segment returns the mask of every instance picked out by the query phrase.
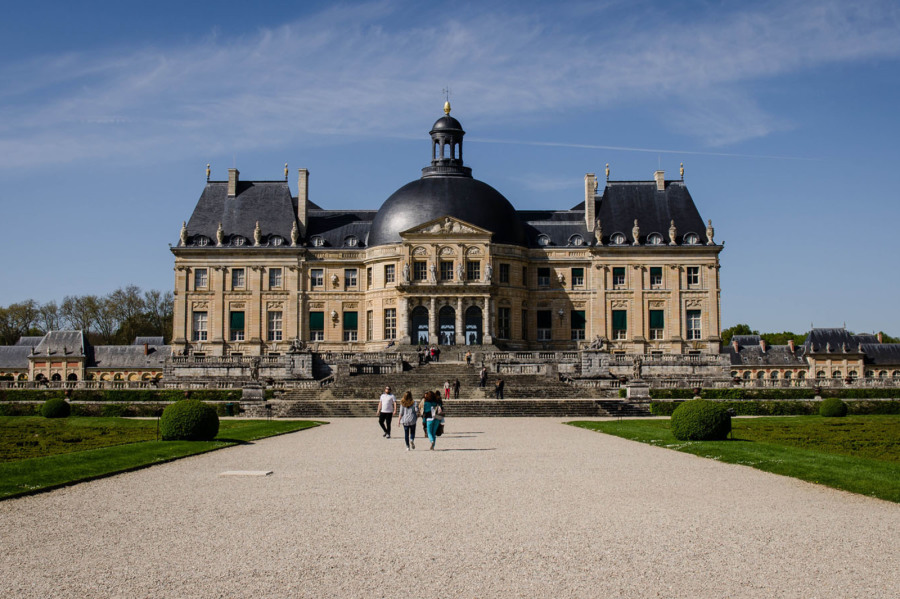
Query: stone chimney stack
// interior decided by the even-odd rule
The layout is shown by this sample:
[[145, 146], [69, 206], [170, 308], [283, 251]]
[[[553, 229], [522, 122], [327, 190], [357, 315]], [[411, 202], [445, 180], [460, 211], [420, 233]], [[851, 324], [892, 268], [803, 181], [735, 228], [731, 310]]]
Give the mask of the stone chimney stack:
[[883, 334], [882, 332], [878, 332], [877, 335], [877, 339], [879, 344], [883, 343]]
[[665, 173], [662, 169], [654, 172], [654, 177], [658, 191], [665, 191]]
[[235, 168], [231, 168], [227, 171], [229, 172], [228, 187], [227, 193], [228, 197], [235, 197], [237, 193], [237, 188], [239, 180], [239, 171]]
[[309, 173], [308, 169], [302, 168], [298, 170], [298, 194], [297, 215], [299, 223], [300, 236], [305, 236], [308, 223], [308, 212], [307, 208], [308, 194], [308, 183]]
[[598, 187], [598, 185], [595, 174], [589, 173], [584, 176], [585, 210], [585, 215], [586, 227], [589, 232], [594, 232], [596, 220], [595, 205], [595, 197]]
[[766, 342], [764, 339], [760, 339], [760, 341], [759, 343], [761, 351], [764, 353], [766, 352], [767, 346]]
[[795, 344], [793, 339], [789, 339], [788, 341], [788, 345], [791, 353], [793, 354], [795, 351]]

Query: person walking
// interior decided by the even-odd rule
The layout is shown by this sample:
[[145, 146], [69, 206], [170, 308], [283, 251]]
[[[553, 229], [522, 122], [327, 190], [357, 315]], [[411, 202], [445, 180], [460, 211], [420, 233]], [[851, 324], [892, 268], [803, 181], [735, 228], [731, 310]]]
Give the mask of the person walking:
[[496, 399], [503, 399], [504, 382], [502, 378], [499, 378], [496, 383], [495, 391], [495, 395]]
[[418, 417], [418, 412], [410, 390], [404, 393], [400, 403], [399, 417], [398, 421], [404, 428], [404, 435], [407, 451], [415, 449], [415, 430]]
[[391, 392], [391, 388], [386, 386], [383, 394], [380, 396], [378, 409], [379, 423], [384, 432], [383, 437], [390, 439], [391, 433], [391, 422], [395, 412], [396, 406], [395, 407], [396, 398]]
[[487, 378], [487, 371], [486, 367], [482, 366], [480, 373], [480, 387], [484, 388], [486, 386]]
[[458, 378], [456, 378], [452, 386], [453, 387], [454, 395], [454, 399], [459, 399], [460, 388], [461, 386], [460, 382]]
[[440, 398], [431, 391], [426, 391], [420, 404], [419, 413], [422, 419], [423, 436], [428, 436], [427, 424], [434, 406], [437, 404], [436, 400]]
[[471, 351], [467, 350], [465, 357], [467, 367], [471, 367], [471, 362], [472, 356]]
[[450, 398], [451, 383], [450, 383], [449, 379], [447, 379], [444, 384], [444, 399], [447, 400]]
[[440, 357], [441, 351], [440, 347], [436, 347], [435, 350], [435, 362], [439, 362], [440, 361]]
[[439, 427], [444, 421], [444, 414], [443, 403], [439, 395], [434, 403], [427, 422], [427, 431], [428, 437], [431, 443], [430, 450], [434, 450], [436, 442], [437, 432]]

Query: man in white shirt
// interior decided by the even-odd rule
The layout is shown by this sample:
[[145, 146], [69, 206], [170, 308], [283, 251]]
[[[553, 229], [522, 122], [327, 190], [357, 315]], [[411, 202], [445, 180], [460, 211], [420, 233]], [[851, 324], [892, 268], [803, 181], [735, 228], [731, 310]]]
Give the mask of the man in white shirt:
[[391, 422], [395, 412], [395, 406], [396, 402], [395, 397], [391, 392], [391, 387], [385, 387], [384, 393], [380, 396], [378, 409], [379, 423], [384, 432], [383, 437], [390, 439], [391, 427]]

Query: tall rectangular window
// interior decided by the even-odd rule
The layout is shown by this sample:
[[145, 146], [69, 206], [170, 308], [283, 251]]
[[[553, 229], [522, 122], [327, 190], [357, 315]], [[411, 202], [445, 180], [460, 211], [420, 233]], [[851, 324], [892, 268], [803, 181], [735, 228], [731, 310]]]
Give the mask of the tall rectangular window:
[[423, 261], [415, 261], [413, 264], [413, 276], [414, 280], [419, 281], [423, 281], [427, 280], [427, 262]]
[[366, 270], [367, 276], [367, 289], [371, 289], [373, 286], [373, 271], [372, 267], [368, 267]]
[[627, 310], [612, 310], [612, 319], [613, 339], [618, 340], [622, 340], [627, 339]]
[[573, 287], [583, 287], [585, 283], [584, 274], [584, 268], [571, 268], [571, 283]]
[[397, 333], [396, 325], [397, 327], [396, 308], [389, 308], [384, 310], [384, 339], [391, 340], [396, 339]]
[[270, 268], [268, 272], [269, 276], [269, 289], [280, 289], [282, 286], [282, 268]]
[[356, 311], [343, 312], [343, 341], [358, 341], [358, 315]]
[[548, 287], [550, 284], [550, 268], [537, 268], [537, 283], [539, 287]]
[[539, 310], [536, 312], [537, 318], [537, 341], [548, 341], [552, 339], [552, 313], [548, 310]]
[[207, 341], [207, 330], [208, 316], [206, 311], [196, 311], [192, 313], [192, 337], [193, 341]]
[[614, 289], [619, 288], [625, 288], [625, 267], [613, 267], [613, 279], [612, 281]]
[[311, 287], [315, 288], [324, 286], [324, 270], [316, 268], [317, 269], [311, 269], [310, 273]]
[[662, 289], [662, 267], [650, 267], [650, 289]]
[[267, 337], [268, 341], [281, 341], [283, 337], [282, 325], [283, 319], [283, 313], [280, 311], [269, 311], [267, 318], [268, 323], [267, 330]]
[[230, 341], [243, 341], [245, 337], [244, 334], [244, 311], [231, 311], [229, 324], [230, 336]]
[[345, 288], [355, 288], [357, 285], [357, 269], [344, 269], [344, 278]]
[[501, 263], [499, 266], [499, 283], [510, 283], [510, 265]]
[[511, 336], [511, 309], [508, 307], [498, 307], [498, 320], [497, 337], [504, 339], [509, 339]]
[[366, 314], [366, 341], [371, 341], [374, 337], [374, 319], [372, 310], [368, 310]]
[[384, 266], [384, 274], [385, 284], [394, 283], [395, 281], [395, 264], [389, 264]]
[[664, 336], [665, 319], [663, 310], [649, 310], [649, 338], [652, 340], [662, 340]]
[[699, 288], [700, 284], [700, 268], [696, 266], [688, 266], [687, 269], [687, 284], [688, 288]]
[[232, 278], [232, 289], [241, 289], [245, 287], [245, 270], [242, 268], [235, 268], [231, 270]]
[[528, 285], [527, 267], [523, 266], [521, 270], [522, 278], [522, 285], [525, 287], [529, 286]]
[[528, 311], [525, 309], [521, 309], [521, 325], [522, 329], [521, 336], [523, 340], [528, 340]]
[[194, 270], [194, 289], [203, 289], [207, 288], [208, 284], [208, 270], [205, 268], [198, 268]]
[[454, 265], [453, 261], [440, 261], [440, 278], [445, 281], [449, 281], [453, 280], [454, 276]]
[[570, 312], [571, 324], [571, 340], [585, 340], [586, 320], [586, 312], [583, 310], [574, 310]]
[[480, 266], [480, 261], [467, 261], [466, 266], [466, 274], [467, 280], [472, 281], [479, 281], [481, 277]]
[[701, 339], [701, 310], [686, 310], [686, 321], [687, 333], [686, 338], [689, 340], [697, 340]]
[[324, 341], [324, 312], [320, 311], [309, 311], [309, 319], [310, 341]]

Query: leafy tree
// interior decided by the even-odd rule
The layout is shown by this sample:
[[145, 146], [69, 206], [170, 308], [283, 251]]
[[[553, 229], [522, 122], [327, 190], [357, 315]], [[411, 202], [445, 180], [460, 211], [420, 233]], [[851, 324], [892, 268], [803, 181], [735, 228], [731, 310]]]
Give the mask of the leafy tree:
[[0, 308], [0, 340], [7, 345], [14, 344], [21, 336], [39, 332], [35, 328], [39, 314], [39, 307], [36, 301], [30, 299], [25, 301], [11, 304], [5, 308]]
[[91, 332], [95, 330], [98, 317], [101, 307], [101, 300], [95, 295], [86, 295], [84, 296], [65, 296], [60, 309], [60, 314], [63, 322], [68, 328], [76, 330], [82, 330], [86, 332]]
[[725, 329], [721, 332], [722, 343], [726, 345], [731, 343], [732, 337], [735, 335], [748, 335], [759, 334], [759, 332], [755, 330], [751, 330], [750, 326], [746, 324], [738, 324]]
[[882, 338], [882, 342], [885, 343], [900, 343], [900, 338], [894, 337], [887, 334], [882, 331], [881, 330]]
[[777, 333], [763, 333], [761, 336], [769, 345], [787, 345], [789, 340], [793, 338], [795, 345], [801, 345], [805, 340], [808, 333], [796, 334], [789, 331]]
[[38, 322], [41, 330], [45, 333], [54, 330], [60, 330], [62, 321], [60, 309], [55, 300], [40, 305], [39, 310]]

